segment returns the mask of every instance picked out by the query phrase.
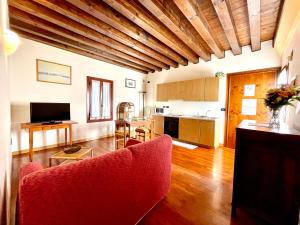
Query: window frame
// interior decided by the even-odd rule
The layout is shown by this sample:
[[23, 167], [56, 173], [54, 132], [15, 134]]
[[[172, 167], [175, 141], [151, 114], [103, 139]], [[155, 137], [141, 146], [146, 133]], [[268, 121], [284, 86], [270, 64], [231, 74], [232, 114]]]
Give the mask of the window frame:
[[[108, 121], [112, 121], [113, 119], [113, 81], [96, 77], [87, 76], [87, 118], [87, 123], [100, 122]], [[110, 84], [111, 88], [110, 89], [110, 118], [102, 119], [91, 119], [91, 115], [90, 117], [91, 111], [91, 106], [92, 108], [91, 101], [92, 103], [91, 99], [92, 85], [91, 85], [93, 80], [99, 81], [100, 83], [100, 103], [101, 109], [103, 106], [103, 82], [111, 83]]]

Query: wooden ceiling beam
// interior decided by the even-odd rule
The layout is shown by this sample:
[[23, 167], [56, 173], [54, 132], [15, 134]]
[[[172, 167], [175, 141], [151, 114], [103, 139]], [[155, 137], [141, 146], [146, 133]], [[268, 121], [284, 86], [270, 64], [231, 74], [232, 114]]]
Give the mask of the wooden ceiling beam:
[[88, 38], [85, 37], [51, 23], [36, 17], [17, 9], [10, 7], [9, 10], [10, 14], [10, 18], [20, 21], [24, 23], [33, 25], [41, 29], [49, 31], [53, 33], [70, 39], [89, 46], [99, 50], [102, 51], [115, 55], [119, 57], [133, 62], [149, 68], [154, 70], [161, 71], [161, 68], [132, 56], [117, 50]]
[[176, 59], [172, 56], [177, 53], [145, 31], [134, 23], [102, 1], [90, 0], [66, 0], [70, 3], [96, 18], [106, 23], [120, 31], [126, 34], [132, 38], [165, 55], [170, 58]]
[[[55, 24], [59, 26], [96, 41], [115, 49], [123, 52], [130, 55], [157, 66], [165, 68], [166, 64], [158, 60], [156, 60], [162, 56], [152, 49], [145, 54], [137, 50], [119, 42], [90, 28], [72, 20], [41, 5], [32, 1], [24, 0], [10, 0], [9, 5], [13, 7], [45, 20]], [[169, 62], [176, 66], [177, 64], [173, 61], [164, 56], [162, 60], [166, 59]], [[147, 48], [145, 51], [151, 48]]]
[[[99, 20], [92, 16], [69, 3], [65, 1], [57, 0], [33, 0], [37, 3], [46, 7], [83, 25], [98, 32], [111, 38], [130, 47], [142, 52], [150, 56], [155, 58], [159, 57], [165, 62], [172, 63], [172, 66], [177, 67], [177, 63], [176, 62], [180, 63], [183, 58], [171, 49], [165, 46], [164, 50], [165, 56], [160, 53], [145, 45], [140, 42], [121, 32], [108, 24], [103, 22], [104, 21]], [[168, 59], [169, 56], [172, 60]]]
[[122, 63], [129, 66], [149, 72], [154, 72], [154, 70], [140, 65], [127, 60], [116, 56], [106, 52], [91, 47], [80, 43], [50, 32], [32, 26], [12, 19], [10, 22], [11, 22], [11, 28], [15, 28], [15, 29], [24, 31], [31, 34], [44, 38], [72, 47], [91, 53], [114, 61]]
[[201, 37], [190, 23], [185, 17], [172, 0], [139, 0], [139, 2], [153, 14], [167, 27], [175, 34], [188, 46], [192, 49], [205, 61], [210, 61], [211, 57], [210, 53], [203, 47], [200, 41], [202, 39]]
[[15, 28], [14, 29], [21, 37], [42, 43], [71, 52], [91, 58], [108, 63], [112, 64], [132, 70], [145, 74], [148, 74], [148, 72], [143, 70], [138, 69], [109, 59], [94, 54], [72, 47], [41, 37], [22, 31]]
[[200, 7], [198, 2], [194, 0], [174, 0], [174, 1], [177, 6], [194, 27], [207, 44], [211, 49], [214, 54], [219, 58], [223, 58], [225, 55], [224, 56], [224, 51], [215, 40], [212, 34], [211, 30], [207, 21], [201, 12]]
[[260, 28], [261, 30], [260, 17], [261, 17], [260, 10], [261, 9], [260, 4], [260, 0], [247, 0], [247, 4], [249, 21], [250, 30], [251, 42], [252, 51], [256, 51], [261, 49], [261, 35]]
[[218, 16], [220, 22], [223, 28], [225, 34], [230, 45], [232, 51], [234, 55], [238, 55], [242, 53], [242, 49], [239, 43], [236, 33], [236, 31], [233, 19], [232, 20], [231, 12], [228, 5], [226, 0], [211, 0], [213, 4], [215, 10]]
[[178, 53], [190, 61], [194, 63], [198, 63], [199, 59], [196, 53], [194, 52], [174, 34], [155, 17], [149, 11], [136, 1], [132, 0], [104, 0], [108, 5], [112, 7], [133, 22], [148, 32]]

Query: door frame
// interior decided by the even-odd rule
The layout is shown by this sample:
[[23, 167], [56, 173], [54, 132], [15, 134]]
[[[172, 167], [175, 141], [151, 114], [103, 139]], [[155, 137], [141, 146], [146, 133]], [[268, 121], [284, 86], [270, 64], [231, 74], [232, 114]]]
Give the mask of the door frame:
[[228, 123], [229, 111], [229, 88], [230, 82], [229, 82], [231, 77], [234, 76], [252, 73], [257, 73], [273, 71], [277, 72], [276, 80], [276, 82], [278, 77], [280, 70], [281, 72], [281, 67], [272, 67], [270, 68], [266, 68], [253, 70], [236, 72], [232, 73], [228, 73], [226, 79], [226, 94], [225, 111], [224, 130], [224, 146], [227, 147], [228, 133], [227, 135], [228, 130], [227, 123]]

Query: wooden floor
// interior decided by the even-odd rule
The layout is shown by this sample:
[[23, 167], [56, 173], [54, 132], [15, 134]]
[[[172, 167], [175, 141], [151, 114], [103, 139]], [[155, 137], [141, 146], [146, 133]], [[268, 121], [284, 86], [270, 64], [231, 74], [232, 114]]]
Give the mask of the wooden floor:
[[[172, 180], [170, 192], [165, 199], [158, 204], [139, 224], [142, 225], [253, 225], [262, 224], [244, 212], [238, 210], [238, 215], [235, 219], [231, 218], [231, 203], [234, 155], [234, 150], [226, 148], [220, 148], [215, 150], [200, 148], [191, 150], [173, 145], [173, 149]], [[98, 140], [82, 143], [81, 145], [94, 147], [95, 155], [100, 155], [110, 151], [114, 151], [114, 138], [106, 138]], [[18, 183], [18, 174], [20, 166], [28, 161], [28, 155], [21, 155], [13, 158], [12, 183], [12, 203], [15, 203]], [[49, 157], [61, 148], [54, 148], [47, 150], [34, 153], [34, 161], [42, 163], [47, 168], [48, 162]], [[12, 204], [12, 211], [14, 215], [15, 204]], [[12, 225], [14, 221], [12, 218]]]

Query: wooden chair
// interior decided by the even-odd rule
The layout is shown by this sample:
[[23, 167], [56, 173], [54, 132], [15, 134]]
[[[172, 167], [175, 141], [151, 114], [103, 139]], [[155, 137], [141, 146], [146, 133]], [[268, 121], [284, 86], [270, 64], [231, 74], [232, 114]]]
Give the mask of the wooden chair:
[[142, 137], [143, 141], [146, 141], [146, 136], [148, 135], [151, 140], [151, 130], [145, 127], [140, 127], [135, 129], [136, 137], [137, 140], [141, 140]]
[[122, 143], [123, 143], [123, 146], [121, 147], [125, 147], [127, 139], [130, 138], [129, 134], [130, 134], [128, 126], [127, 126], [125, 122], [124, 124], [119, 125], [121, 124], [116, 125], [115, 136], [115, 149], [119, 149], [119, 144]]

